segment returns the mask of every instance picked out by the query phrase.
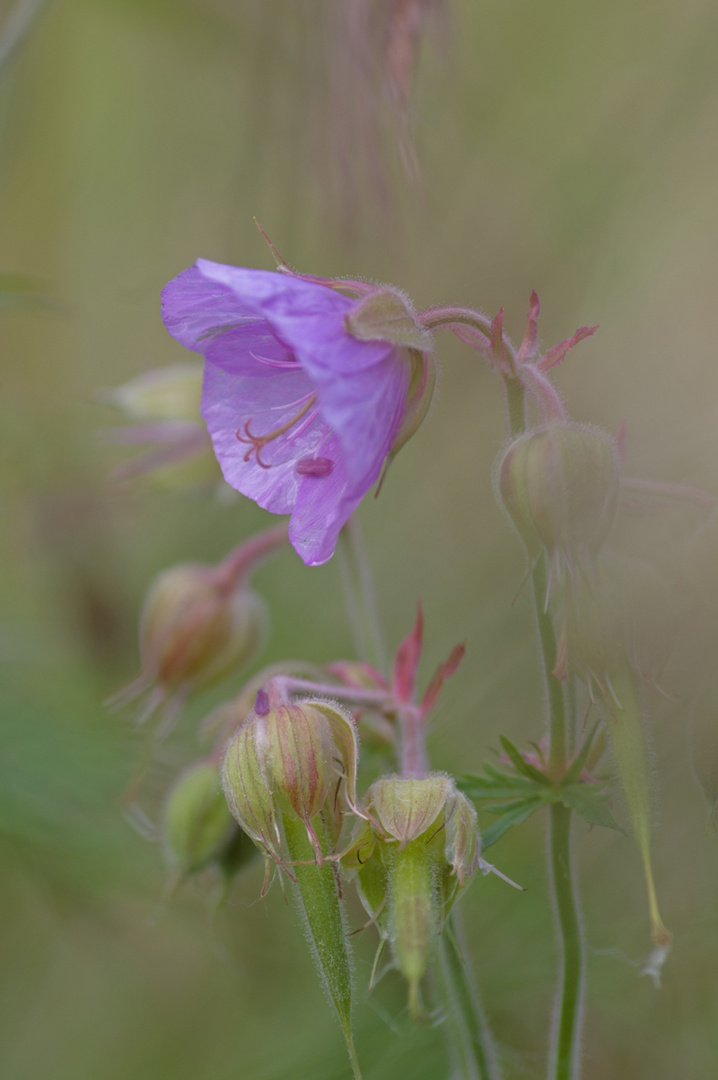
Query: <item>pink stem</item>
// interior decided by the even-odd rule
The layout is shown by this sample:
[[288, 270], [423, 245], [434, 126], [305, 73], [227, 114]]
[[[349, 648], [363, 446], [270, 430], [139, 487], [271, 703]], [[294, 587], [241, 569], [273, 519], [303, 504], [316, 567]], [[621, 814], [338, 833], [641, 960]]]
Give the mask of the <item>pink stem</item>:
[[288, 542], [287, 525], [283, 524], [255, 535], [234, 549], [216, 568], [217, 579], [220, 589], [230, 593], [252, 572], [260, 561]]
[[411, 705], [406, 705], [398, 712], [398, 719], [401, 733], [400, 766], [401, 776], [407, 778], [422, 778], [429, 772], [429, 765], [425, 742], [426, 725], [419, 709]]

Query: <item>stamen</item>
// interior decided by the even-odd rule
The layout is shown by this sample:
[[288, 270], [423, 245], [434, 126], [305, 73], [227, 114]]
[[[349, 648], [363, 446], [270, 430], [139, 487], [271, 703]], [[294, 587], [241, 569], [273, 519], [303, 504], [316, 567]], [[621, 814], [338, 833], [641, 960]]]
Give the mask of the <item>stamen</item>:
[[310, 411], [317, 398], [318, 393], [314, 392], [307, 397], [294, 416], [283, 424], [268, 433], [261, 435], [254, 435], [250, 429], [251, 417], [244, 422], [244, 435], [239, 428], [235, 433], [237, 440], [250, 445], [243, 459], [247, 463], [253, 454], [258, 465], [263, 468], [268, 469], [270, 465], [262, 461], [260, 454], [265, 445], [287, 432]]
[[277, 360], [261, 356], [255, 353], [250, 351], [250, 356], [258, 362], [264, 365], [280, 369], [294, 368], [298, 366], [296, 360], [287, 361]]
[[316, 394], [316, 391], [312, 391], [307, 394], [289, 403], [283, 403], [277, 406], [270, 407], [267, 411], [285, 411], [295, 406], [299, 406]]
[[307, 417], [297, 430], [295, 431], [288, 437], [287, 442], [291, 443], [304, 433], [312, 424], [318, 414], [319, 409], [314, 409]]

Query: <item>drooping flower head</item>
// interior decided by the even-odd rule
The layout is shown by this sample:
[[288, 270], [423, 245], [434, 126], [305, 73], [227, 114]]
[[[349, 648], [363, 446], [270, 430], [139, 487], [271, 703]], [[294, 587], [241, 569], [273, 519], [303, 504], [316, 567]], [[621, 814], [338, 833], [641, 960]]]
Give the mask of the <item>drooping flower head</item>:
[[376, 482], [386, 461], [410, 436], [426, 414], [433, 387], [433, 369], [428, 354], [432, 346], [431, 336], [417, 321], [408, 300], [396, 290], [362, 283], [330, 281], [285, 273], [236, 268], [201, 259], [166, 285], [162, 300], [163, 319], [169, 332], [185, 346], [203, 354], [206, 361], [201, 411], [212, 437], [215, 453], [228, 483], [272, 513], [291, 514], [289, 539], [306, 564], [318, 565], [332, 557], [339, 531], [371, 486]]

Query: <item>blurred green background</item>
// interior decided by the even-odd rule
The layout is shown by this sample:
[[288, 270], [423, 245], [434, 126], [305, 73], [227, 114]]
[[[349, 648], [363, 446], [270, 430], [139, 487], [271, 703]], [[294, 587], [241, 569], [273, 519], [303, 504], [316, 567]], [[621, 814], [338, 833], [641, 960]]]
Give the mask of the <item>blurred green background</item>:
[[[409, 107], [418, 167], [412, 173], [405, 121], [394, 119], [378, 81], [380, 40], [359, 39], [353, 0], [54, 0], [0, 74], [0, 272], [22, 276], [27, 293], [5, 292], [0, 312], [2, 536], [0, 642], [0, 1075], [10, 1080], [271, 1080], [292, 1076], [323, 1080], [348, 1075], [339, 1030], [325, 1004], [293, 912], [276, 887], [260, 902], [261, 865], [247, 871], [215, 914], [211, 879], [192, 883], [165, 904], [162, 852], [130, 829], [119, 802], [142, 745], [128, 715], [108, 714], [101, 702], [137, 670], [136, 624], [146, 586], [165, 567], [184, 560], [214, 560], [270, 520], [252, 504], [117, 486], [108, 477], [123, 454], [104, 445], [97, 432], [118, 419], [97, 392], [187, 355], [164, 331], [159, 315], [160, 288], [198, 256], [268, 269], [273, 264], [251, 221], [256, 214], [291, 264], [309, 272], [385, 279], [405, 288], [419, 307], [448, 301], [506, 310], [508, 332], [520, 338], [531, 288], [542, 300], [541, 338], [549, 346], [585, 323], [602, 326], [557, 375], [574, 417], [615, 429], [625, 419], [627, 468], [633, 474], [718, 488], [715, 316], [718, 275], [718, 8], [708, 0], [511, 0], [430, 4]], [[437, 768], [475, 770], [503, 731], [518, 742], [540, 737], [542, 704], [527, 596], [512, 605], [524, 559], [492, 496], [492, 463], [505, 438], [501, 388], [468, 350], [446, 337], [439, 343], [443, 377], [432, 416], [393, 467], [379, 500], [367, 499], [362, 516], [388, 641], [394, 646], [408, 630], [420, 595], [428, 622], [424, 678], [457, 641], [467, 640], [467, 659], [446, 690], [430, 744]], [[699, 1080], [714, 1075], [718, 1052], [718, 847], [689, 764], [684, 705], [648, 697], [658, 788], [656, 867], [664, 918], [677, 937], [660, 992], [638, 973], [648, 948], [644, 891], [637, 854], [629, 837], [580, 825], [577, 831], [590, 956], [584, 1074], [591, 1080]], [[541, 1077], [554, 982], [554, 958], [544, 865], [544, 823], [538, 818], [502, 840], [489, 857], [528, 889], [520, 895], [493, 878], [476, 881], [461, 905], [482, 993], [511, 1078]], [[262, 662], [297, 656], [320, 662], [353, 654], [336, 562], [308, 570], [288, 551], [256, 575], [271, 610], [272, 634]], [[363, 992], [375, 944], [369, 930], [357, 943], [358, 1045], [367, 1079], [447, 1076], [440, 1029], [409, 1027], [401, 984], [391, 973], [367, 1001]], [[155, 765], [152, 783], [159, 793], [198, 754], [197, 721], [240, 684], [236, 679], [193, 700]], [[645, 535], [660, 538], [667, 513], [652, 518]], [[0, 35], [16, 7], [3, 2]], [[665, 535], [685, 527], [673, 515]]]

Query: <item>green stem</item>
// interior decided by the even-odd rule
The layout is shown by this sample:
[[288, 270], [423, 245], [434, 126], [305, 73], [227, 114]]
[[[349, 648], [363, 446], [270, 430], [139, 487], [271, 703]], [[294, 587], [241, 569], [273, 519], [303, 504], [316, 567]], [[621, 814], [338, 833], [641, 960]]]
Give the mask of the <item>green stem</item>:
[[[550, 883], [555, 906], [560, 962], [558, 995], [554, 1011], [551, 1051], [548, 1073], [549, 1080], [578, 1080], [580, 1068], [579, 1056], [585, 976], [585, 949], [581, 925], [579, 897], [572, 862], [571, 837], [571, 811], [559, 803], [550, 807], [548, 856]], [[532, 568], [532, 588], [548, 708], [549, 734], [548, 770], [554, 779], [559, 779], [566, 769], [569, 746], [567, 718], [563, 684], [554, 673], [557, 656], [555, 627], [546, 606], [548, 580], [546, 558], [542, 555]], [[526, 405], [524, 388], [515, 380], [505, 379], [507, 408], [511, 435], [516, 437], [526, 430]]]
[[499, 1080], [500, 1075], [495, 1057], [491, 1035], [467, 963], [459, 954], [454, 934], [459, 933], [455, 913], [450, 917], [454, 927], [449, 926], [441, 936], [436, 967], [436, 989], [445, 1013], [450, 1053], [456, 1070], [456, 1076], [464, 1080]]
[[339, 549], [346, 604], [357, 654], [360, 659], [369, 661], [379, 670], [385, 673], [387, 658], [372, 576], [358, 519], [355, 513], [340, 532]]
[[[296, 881], [299, 906], [304, 919], [306, 936], [317, 965], [321, 979], [336, 1009], [344, 1036], [355, 1080], [362, 1080], [353, 1040], [351, 1021], [351, 969], [345, 928], [340, 903], [334, 864], [325, 861], [321, 867], [315, 865], [315, 850], [310, 841], [304, 822], [289, 814], [284, 814], [283, 819], [285, 837], [292, 864], [292, 873]], [[323, 854], [329, 853], [329, 843], [321, 820], [318, 816], [312, 822], [317, 834]]]
[[546, 608], [546, 600], [548, 580], [545, 557], [542, 555], [534, 566], [531, 575], [535, 614], [547, 694], [549, 729], [549, 772], [555, 780], [561, 777], [567, 766], [567, 726], [563, 684], [554, 674], [557, 652], [556, 634], [552, 617]]
[[571, 811], [562, 805], [555, 803], [550, 806], [549, 854], [551, 881], [557, 923], [561, 944], [561, 957], [559, 983], [559, 995], [554, 1016], [551, 1053], [548, 1076], [557, 1080], [571, 1080], [578, 1077], [582, 1011], [585, 977], [584, 944], [571, 853]]

